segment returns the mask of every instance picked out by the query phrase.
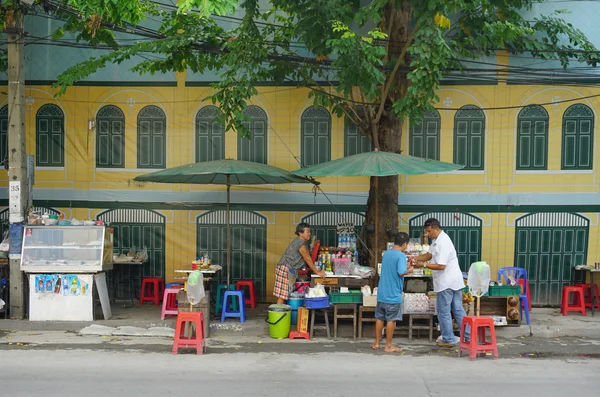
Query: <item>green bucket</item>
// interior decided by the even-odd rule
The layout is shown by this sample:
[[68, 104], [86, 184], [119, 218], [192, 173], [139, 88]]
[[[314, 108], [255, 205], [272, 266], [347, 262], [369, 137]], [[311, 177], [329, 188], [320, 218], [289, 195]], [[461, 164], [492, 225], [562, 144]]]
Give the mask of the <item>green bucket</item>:
[[269, 325], [269, 333], [272, 338], [279, 339], [287, 338], [289, 336], [291, 321], [291, 306], [283, 304], [281, 305], [274, 304], [274, 305], [269, 306], [268, 320], [267, 318], [266, 321]]

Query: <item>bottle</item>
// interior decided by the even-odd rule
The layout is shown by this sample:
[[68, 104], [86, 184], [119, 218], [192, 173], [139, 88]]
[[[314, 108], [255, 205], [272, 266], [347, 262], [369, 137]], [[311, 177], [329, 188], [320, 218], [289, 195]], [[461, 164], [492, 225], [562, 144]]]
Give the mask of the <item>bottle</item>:
[[354, 251], [353, 260], [354, 265], [358, 265], [358, 250], [355, 249]]

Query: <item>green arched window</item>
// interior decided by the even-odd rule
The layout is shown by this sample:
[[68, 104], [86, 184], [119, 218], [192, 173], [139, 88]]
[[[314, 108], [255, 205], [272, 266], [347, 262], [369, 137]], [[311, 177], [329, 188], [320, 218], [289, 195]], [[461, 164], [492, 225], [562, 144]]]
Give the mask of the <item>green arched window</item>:
[[522, 109], [518, 115], [516, 168], [518, 170], [547, 170], [548, 145], [548, 136], [549, 116], [546, 110], [542, 107], [538, 105], [531, 105]]
[[98, 112], [96, 125], [97, 131], [97, 147], [96, 166], [102, 168], [124, 168], [125, 164], [125, 118], [123, 112], [118, 107], [111, 105], [106, 105]]
[[166, 167], [166, 117], [164, 112], [159, 107], [151, 105], [143, 108], [138, 114], [137, 129], [138, 148], [137, 153], [137, 168], [156, 168], [161, 169]]
[[[369, 137], [362, 133], [362, 131], [346, 116], [344, 120], [344, 156], [346, 157], [357, 154], [372, 151], [372, 146]], [[364, 115], [364, 107], [357, 107], [356, 111], [359, 116]]]
[[196, 162], [203, 162], [217, 160], [221, 160], [225, 158], [225, 128], [223, 122], [219, 122], [215, 120], [223, 114], [216, 106], [207, 106], [200, 109], [196, 116]]
[[484, 170], [485, 152], [485, 116], [482, 110], [473, 105], [469, 105], [461, 108], [455, 115], [454, 132], [454, 163], [464, 165], [463, 170]]
[[256, 106], [249, 106], [244, 109], [243, 113], [250, 118], [250, 121], [245, 121], [244, 124], [250, 132], [250, 138], [245, 138], [238, 135], [238, 159], [241, 160], [267, 164], [267, 115], [262, 109]]
[[424, 119], [418, 122], [411, 120], [410, 125], [409, 137], [410, 155], [417, 157], [435, 160], [440, 160], [440, 131], [441, 119], [439, 113], [435, 110], [425, 112]]
[[594, 124], [594, 116], [592, 111], [588, 106], [581, 104], [574, 104], [567, 109], [563, 116], [562, 149], [562, 157], [561, 161], [563, 170], [591, 170], [593, 166], [593, 146]]
[[36, 114], [36, 165], [43, 167], [64, 167], [64, 112], [57, 106], [52, 104], [48, 104], [41, 107]]
[[304, 111], [301, 118], [301, 157], [303, 166], [309, 166], [329, 161], [331, 158], [331, 114], [323, 107], [319, 106], [309, 108]]

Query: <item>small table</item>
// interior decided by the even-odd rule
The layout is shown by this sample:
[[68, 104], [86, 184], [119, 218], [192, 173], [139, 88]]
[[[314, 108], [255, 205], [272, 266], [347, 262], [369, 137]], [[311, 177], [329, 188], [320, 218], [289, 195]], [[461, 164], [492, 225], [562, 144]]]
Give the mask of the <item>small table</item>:
[[587, 267], [585, 267], [580, 270], [584, 270], [590, 273], [590, 281], [591, 291], [590, 289], [591, 297], [591, 312], [593, 317], [596, 303], [596, 296], [594, 286], [595, 285], [594, 278], [594, 274], [596, 273], [600, 273], [600, 269], [596, 269]]

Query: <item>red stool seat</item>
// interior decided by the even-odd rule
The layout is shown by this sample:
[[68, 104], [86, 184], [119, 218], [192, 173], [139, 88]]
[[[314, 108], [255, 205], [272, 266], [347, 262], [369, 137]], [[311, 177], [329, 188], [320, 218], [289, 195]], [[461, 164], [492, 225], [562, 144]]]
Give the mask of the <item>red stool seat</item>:
[[163, 300], [161, 312], [161, 320], [165, 320], [164, 319], [166, 315], [178, 315], [178, 309], [177, 296], [179, 292], [182, 287], [173, 287], [171, 288], [165, 288], [163, 296]]
[[164, 288], [164, 280], [160, 277], [148, 277], [142, 279], [142, 282], [140, 294], [140, 306], [144, 302], [148, 301], [151, 302], [158, 306], [162, 296]]
[[[187, 347], [196, 348], [198, 356], [202, 354], [205, 348], [204, 321], [204, 312], [180, 312], [177, 317], [177, 320], [172, 353], [177, 354], [180, 347]], [[184, 335], [185, 327], [184, 328], [185, 323], [191, 323], [191, 324], [195, 330], [194, 336], [191, 335], [192, 331], [191, 328], [189, 331], [191, 336], [187, 337]]]
[[[561, 306], [561, 313], [565, 316], [570, 311], [580, 312], [584, 316], [586, 316], [586, 311], [584, 297], [584, 291], [583, 287], [579, 286], [564, 286], [563, 288]], [[576, 294], [574, 295], [573, 304], [569, 303], [570, 293]]]
[[[492, 352], [494, 355], [494, 359], [498, 359], [498, 353], [496, 341], [494, 322], [492, 318], [488, 317], [479, 317], [467, 316], [463, 318], [461, 328], [459, 350], [458, 355], [460, 358], [463, 350], [470, 352], [469, 353], [470, 360], [475, 360], [478, 353]], [[470, 328], [470, 341], [465, 341], [465, 331], [467, 324]], [[489, 328], [490, 341], [487, 341], [486, 336], [486, 328]]]
[[[593, 286], [593, 289], [591, 284], [576, 284], [574, 286], [583, 288], [585, 297], [585, 308], [592, 308], [592, 299], [595, 295], [596, 308], [600, 310], [600, 296], [598, 287], [595, 283]], [[578, 297], [578, 295], [575, 295], [576, 300]]]
[[[235, 289], [238, 290], [244, 291], [244, 304], [250, 304], [253, 310], [256, 306], [256, 297], [255, 284], [253, 280], [238, 280], [235, 285]], [[248, 296], [243, 288], [243, 287], [248, 287]]]

